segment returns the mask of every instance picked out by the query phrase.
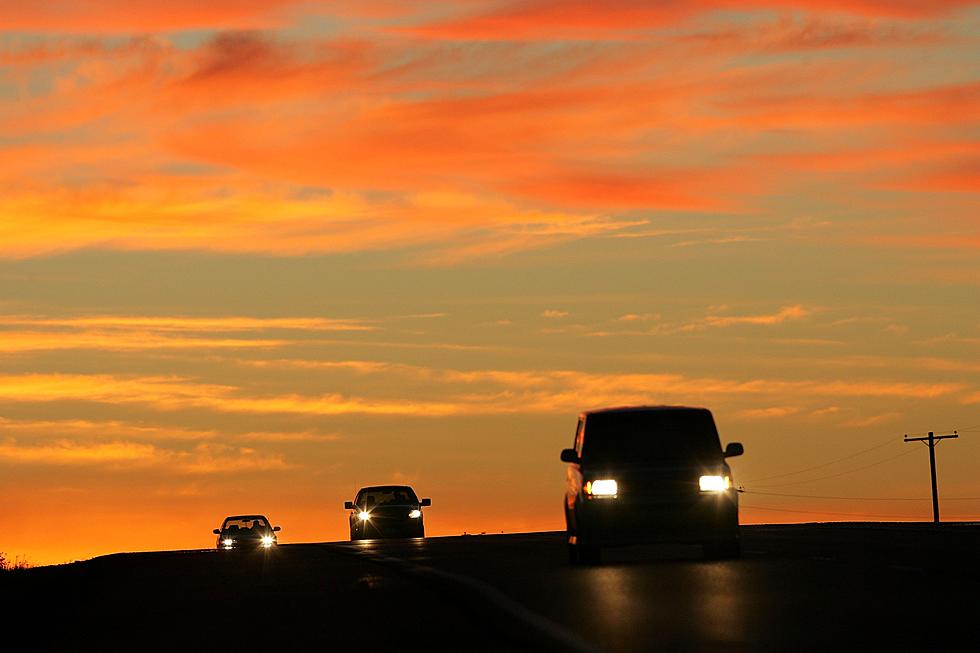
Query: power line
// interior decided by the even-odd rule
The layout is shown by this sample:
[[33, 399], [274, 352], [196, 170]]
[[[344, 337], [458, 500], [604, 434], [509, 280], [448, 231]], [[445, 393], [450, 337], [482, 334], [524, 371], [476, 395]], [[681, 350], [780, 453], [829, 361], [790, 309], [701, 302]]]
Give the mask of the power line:
[[830, 511], [822, 511], [802, 510], [778, 508], [767, 506], [761, 506], [748, 504], [743, 507], [751, 509], [780, 512], [807, 514], [830, 515], [861, 517], [903, 518], [909, 518], [908, 514], [891, 514], [869, 513], [858, 513]]
[[765, 487], [777, 487], [803, 484], [843, 476], [855, 472], [864, 470], [904, 456], [914, 452], [912, 451], [904, 451], [906, 452], [887, 458], [859, 467], [834, 474], [820, 477], [786, 483], [778, 483], [771, 486], [762, 486]]
[[894, 442], [890, 436], [886, 441], [874, 446], [840, 458], [814, 466], [793, 471], [761, 478], [752, 479], [745, 482], [750, 483], [784, 477], [798, 474], [829, 466], [836, 463], [856, 457], [863, 454], [883, 447]]
[[[836, 496], [814, 495], [792, 494], [766, 492], [750, 490], [743, 490], [744, 493], [749, 494], [783, 497], [843, 500], [885, 501], [930, 501], [930, 498], [888, 497], [856, 497]], [[980, 497], [944, 497], [944, 501], [980, 501]]]

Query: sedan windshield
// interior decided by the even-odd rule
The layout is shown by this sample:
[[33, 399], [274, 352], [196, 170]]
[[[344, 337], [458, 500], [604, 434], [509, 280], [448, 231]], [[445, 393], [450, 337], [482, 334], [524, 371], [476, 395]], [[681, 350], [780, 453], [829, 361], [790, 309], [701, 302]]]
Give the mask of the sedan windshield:
[[411, 488], [403, 487], [381, 487], [379, 488], [368, 488], [361, 491], [355, 503], [359, 506], [370, 509], [377, 506], [390, 505], [417, 505], [419, 501], [416, 494]]
[[222, 530], [229, 534], [240, 534], [244, 535], [261, 533], [263, 534], [269, 531], [269, 526], [265, 519], [258, 517], [253, 518], [239, 518], [229, 519], [225, 521]]
[[715, 463], [721, 458], [720, 442], [711, 414], [705, 410], [660, 410], [656, 411], [626, 411], [590, 414], [586, 419], [582, 458], [589, 464], [604, 464], [608, 463], [652, 465], [662, 464]]

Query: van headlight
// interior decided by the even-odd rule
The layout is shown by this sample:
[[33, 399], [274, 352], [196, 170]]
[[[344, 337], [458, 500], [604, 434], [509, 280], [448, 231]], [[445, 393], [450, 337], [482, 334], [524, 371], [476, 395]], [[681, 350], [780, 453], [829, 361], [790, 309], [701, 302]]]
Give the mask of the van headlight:
[[731, 480], [729, 476], [711, 475], [705, 475], [700, 477], [699, 482], [699, 487], [701, 492], [722, 492], [731, 489]]
[[616, 480], [612, 479], [598, 479], [586, 482], [584, 489], [587, 496], [599, 498], [615, 498], [618, 494], [618, 484]]

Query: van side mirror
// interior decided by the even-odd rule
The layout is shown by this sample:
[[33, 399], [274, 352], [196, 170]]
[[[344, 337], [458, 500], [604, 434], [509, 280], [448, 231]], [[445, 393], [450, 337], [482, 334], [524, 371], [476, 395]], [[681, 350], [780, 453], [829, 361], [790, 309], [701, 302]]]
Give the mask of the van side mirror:
[[732, 442], [727, 445], [723, 455], [726, 458], [739, 456], [744, 453], [744, 448], [742, 444], [738, 442]]
[[420, 502], [420, 506], [425, 507], [431, 506], [431, 499], [429, 498], [422, 498]]
[[579, 462], [579, 457], [575, 449], [571, 448], [561, 450], [561, 461], [568, 463], [575, 463]]
[[352, 501], [346, 501], [344, 504], [344, 508], [348, 510], [353, 510], [354, 506]]
[[281, 527], [279, 526], [274, 526], [272, 530], [275, 532], [277, 532], [281, 530]]
[[220, 535], [221, 534], [221, 530], [219, 529], [215, 529], [211, 532], [216, 535]]

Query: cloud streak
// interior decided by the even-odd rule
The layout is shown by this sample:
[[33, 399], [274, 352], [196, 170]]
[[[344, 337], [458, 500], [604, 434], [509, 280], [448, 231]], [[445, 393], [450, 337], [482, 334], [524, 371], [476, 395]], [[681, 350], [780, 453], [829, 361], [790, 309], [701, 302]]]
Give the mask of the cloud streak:
[[233, 448], [226, 445], [203, 443], [188, 451], [165, 450], [152, 444], [121, 441], [91, 443], [62, 439], [43, 444], [23, 444], [11, 439], [0, 441], [0, 463], [28, 465], [81, 466], [100, 466], [117, 470], [146, 469], [150, 468], [163, 469], [172, 473], [188, 475], [206, 475], [285, 470], [291, 467], [280, 455], [263, 455], [248, 447]]
[[439, 369], [401, 365], [369, 366], [355, 362], [346, 368], [389, 378], [395, 376], [426, 381], [432, 395], [438, 394], [445, 398], [438, 401], [405, 397], [354, 396], [339, 393], [255, 395], [233, 385], [204, 384], [176, 377], [133, 377], [102, 375], [0, 375], [0, 401], [34, 403], [38, 402], [77, 401], [122, 405], [139, 404], [159, 410], [205, 409], [221, 413], [322, 416], [341, 415], [436, 417], [467, 415], [518, 414], [577, 412], [585, 407], [626, 404], [674, 403], [696, 397], [853, 397], [907, 399], [939, 398], [960, 395], [971, 387], [959, 382], [901, 382], [870, 380], [811, 380], [757, 379], [744, 380], [688, 376], [680, 374], [597, 374], [567, 370], [545, 371], [461, 370]]

